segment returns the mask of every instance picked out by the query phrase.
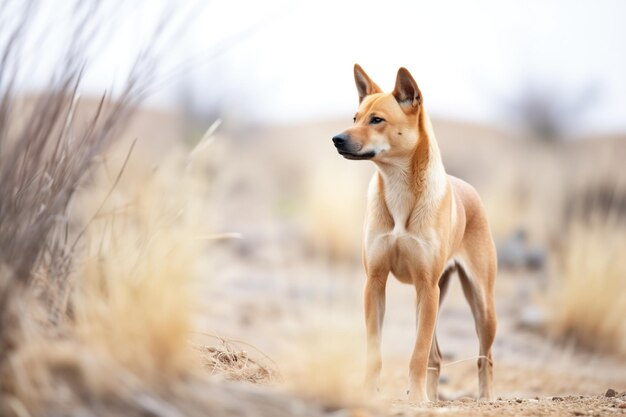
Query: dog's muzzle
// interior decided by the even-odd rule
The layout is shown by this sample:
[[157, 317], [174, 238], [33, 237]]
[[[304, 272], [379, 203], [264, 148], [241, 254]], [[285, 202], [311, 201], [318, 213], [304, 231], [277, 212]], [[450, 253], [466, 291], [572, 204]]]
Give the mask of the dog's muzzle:
[[358, 153], [362, 149], [362, 145], [355, 143], [350, 140], [350, 136], [344, 133], [342, 133], [333, 137], [332, 140], [339, 154], [341, 154], [344, 158], [353, 160], [370, 159], [375, 156], [375, 152]]

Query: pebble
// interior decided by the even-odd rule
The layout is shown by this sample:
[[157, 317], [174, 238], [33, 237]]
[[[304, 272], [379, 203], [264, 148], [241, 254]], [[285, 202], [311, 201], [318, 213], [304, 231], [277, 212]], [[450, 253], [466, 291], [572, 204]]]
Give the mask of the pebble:
[[563, 398], [558, 396], [554, 396], [553, 398], [552, 396], [552, 401], [563, 401]]
[[605, 396], [608, 397], [616, 397], [618, 393], [613, 389], [610, 388], [606, 391]]

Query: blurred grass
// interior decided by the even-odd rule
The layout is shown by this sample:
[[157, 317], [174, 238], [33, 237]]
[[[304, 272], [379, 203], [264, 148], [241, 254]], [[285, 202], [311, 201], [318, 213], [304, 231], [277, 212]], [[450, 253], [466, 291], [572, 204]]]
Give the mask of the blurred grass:
[[324, 412], [288, 397], [266, 392], [253, 392], [242, 385], [220, 384], [210, 378], [189, 338], [198, 324], [200, 292], [196, 285], [204, 255], [204, 242], [212, 236], [206, 226], [208, 169], [200, 160], [205, 141], [192, 151], [176, 146], [158, 148], [160, 160], [141, 160], [146, 165], [126, 166], [120, 182], [116, 176], [124, 159], [105, 154], [112, 144], [121, 141], [123, 127], [155, 81], [156, 47], [173, 14], [165, 15], [146, 48], [140, 51], [115, 100], [103, 96], [93, 109], [83, 106], [79, 93], [84, 71], [95, 39], [107, 32], [109, 15], [99, 15], [101, 1], [76, 1], [68, 5], [64, 29], [69, 35], [50, 81], [41, 93], [24, 99], [18, 86], [32, 57], [23, 55], [25, 43], [41, 34], [29, 26], [43, 9], [42, 0], [0, 6], [0, 20], [7, 24], [0, 33], [0, 270], [0, 416], [50, 416], [243, 415], [252, 413], [262, 416], [306, 415], [317, 416]]
[[[205, 312], [201, 309], [202, 281], [206, 281], [207, 272], [199, 267], [204, 257], [206, 241], [212, 238], [205, 215], [209, 201], [205, 196], [211, 180], [205, 174], [207, 153], [201, 154], [175, 146], [166, 151], [161, 161], [130, 161], [121, 180], [111, 189], [111, 179], [104, 168], [94, 173], [92, 186], [84, 189], [76, 199], [71, 217], [87, 225], [85, 250], [77, 253], [74, 262], [80, 266], [68, 306], [69, 317], [57, 338], [33, 329], [11, 353], [9, 367], [0, 367], [0, 413], [11, 416], [34, 415], [83, 415], [93, 413], [104, 416], [183, 415], [244, 415], [252, 412], [261, 416], [322, 416], [325, 412], [294, 397], [271, 391], [251, 390], [242, 384], [228, 384], [209, 378], [210, 374], [229, 376], [241, 374], [241, 361], [254, 361], [242, 352], [217, 352], [220, 365], [218, 369], [206, 362], [207, 347], [200, 349], [190, 342]], [[107, 166], [120, 166], [124, 153], [112, 151]]]
[[[186, 157], [173, 149], [168, 156], [143, 182], [123, 181], [116, 186], [110, 198], [113, 204], [103, 207], [96, 219], [89, 224], [86, 237], [88, 249], [81, 264], [79, 288], [74, 294], [72, 307], [76, 329], [82, 342], [105, 351], [119, 363], [144, 375], [162, 378], [183, 373], [198, 367], [189, 351], [187, 338], [192, 329], [198, 306], [194, 289], [194, 281], [198, 276], [198, 263], [202, 258], [204, 243], [198, 238], [209, 234], [203, 222], [204, 207], [197, 207], [205, 200], [189, 198], [202, 193], [191, 173], [186, 171]], [[103, 201], [104, 195], [90, 190], [83, 203]], [[105, 190], [112, 186], [102, 175], [105, 185], [94, 184], [94, 190]]]
[[564, 242], [553, 268], [554, 283], [551, 327], [556, 336], [588, 350], [603, 353], [611, 353], [626, 354], [626, 270], [626, 228], [613, 217], [601, 214], [588, 222], [580, 221], [573, 223], [564, 238]]

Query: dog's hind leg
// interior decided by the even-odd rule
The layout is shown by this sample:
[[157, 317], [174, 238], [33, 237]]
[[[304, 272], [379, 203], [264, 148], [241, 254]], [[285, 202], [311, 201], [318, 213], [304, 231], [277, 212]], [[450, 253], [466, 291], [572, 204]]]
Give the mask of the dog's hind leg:
[[[493, 365], [491, 349], [496, 334], [496, 318], [493, 291], [496, 269], [495, 265], [488, 265], [483, 268], [477, 268], [473, 265], [468, 272], [465, 265], [459, 267], [459, 274], [462, 285], [463, 291], [472, 311], [479, 340], [479, 353], [481, 357], [478, 360], [479, 399], [493, 400]], [[474, 272], [481, 275], [473, 276]], [[483, 279], [477, 280], [478, 276]]]
[[[428, 396], [431, 401], [438, 401], [438, 385], [439, 381], [442, 355], [438, 343], [435, 330], [430, 350], [428, 363], [427, 390]], [[440, 294], [439, 299], [439, 305], [441, 306], [445, 293], [446, 293], [450, 277], [455, 270], [453, 266], [445, 271], [439, 281]]]

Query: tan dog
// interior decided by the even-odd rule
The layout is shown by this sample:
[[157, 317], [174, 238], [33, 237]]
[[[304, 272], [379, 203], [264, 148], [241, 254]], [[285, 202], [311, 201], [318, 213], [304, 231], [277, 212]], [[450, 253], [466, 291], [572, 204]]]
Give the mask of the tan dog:
[[496, 253], [483, 206], [477, 193], [471, 186], [461, 180], [446, 174], [430, 121], [424, 108], [421, 94], [415, 81], [405, 68], [399, 68], [394, 91], [386, 95], [368, 76], [358, 64], [354, 70], [360, 105], [354, 119], [354, 126], [335, 136], [333, 141], [339, 153], [347, 159], [369, 159], [378, 167], [369, 185], [363, 252], [363, 260], [367, 276], [365, 291], [365, 313], [367, 332], [367, 386], [376, 388], [382, 365], [380, 346], [385, 304], [385, 289], [389, 271], [401, 282], [414, 286], [417, 297], [417, 338], [410, 362], [409, 379], [409, 400], [417, 401], [437, 400], [437, 393], [441, 356], [435, 333], [438, 310], [452, 273], [458, 270], [464, 293], [472, 310], [479, 340], [480, 358], [478, 362], [479, 396], [484, 399], [493, 400], [491, 346], [495, 337], [496, 319], [493, 296], [496, 273]]

